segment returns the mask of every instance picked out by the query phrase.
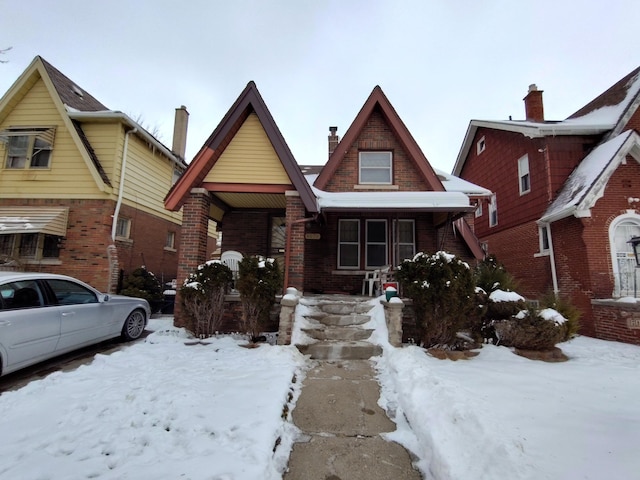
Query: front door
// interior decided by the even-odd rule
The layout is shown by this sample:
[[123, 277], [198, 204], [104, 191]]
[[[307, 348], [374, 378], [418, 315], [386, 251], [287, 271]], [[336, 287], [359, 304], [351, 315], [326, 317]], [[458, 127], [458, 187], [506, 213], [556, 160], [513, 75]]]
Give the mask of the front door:
[[632, 245], [628, 243], [631, 238], [635, 236], [640, 236], [640, 226], [634, 222], [630, 221], [624, 221], [616, 227], [614, 234], [615, 257], [617, 270], [615, 273], [615, 284], [617, 296], [623, 297], [627, 296], [636, 297], [640, 297], [640, 269], [636, 267], [636, 261]]

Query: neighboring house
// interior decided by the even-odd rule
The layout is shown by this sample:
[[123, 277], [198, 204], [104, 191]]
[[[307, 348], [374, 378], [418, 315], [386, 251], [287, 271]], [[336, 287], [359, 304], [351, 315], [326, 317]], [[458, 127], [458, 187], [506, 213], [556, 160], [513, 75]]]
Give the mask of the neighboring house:
[[569, 297], [582, 312], [582, 332], [588, 335], [640, 344], [640, 315], [635, 303], [612, 301], [619, 298], [640, 297], [640, 277], [629, 239], [640, 234], [640, 110], [640, 69], [639, 67], [564, 121], [545, 121], [541, 90], [532, 84], [525, 99], [526, 121], [471, 121], [452, 174], [482, 185], [494, 192], [494, 197], [476, 213], [475, 233], [521, 283], [521, 292], [533, 301], [550, 292]]
[[181, 212], [168, 212], [163, 205], [164, 196], [187, 167], [183, 159], [188, 113], [184, 107], [176, 110], [181, 126], [174, 142], [180, 151], [173, 153], [137, 123], [121, 112], [110, 110], [41, 57], [36, 57], [0, 100], [0, 254], [4, 260], [4, 267], [68, 274], [79, 278], [104, 291], [116, 292], [121, 276], [144, 264], [162, 280], [171, 281], [176, 275], [181, 226]]
[[261, 255], [279, 258], [284, 267], [285, 285], [309, 292], [360, 293], [366, 272], [389, 265], [394, 266], [420, 251], [433, 252], [442, 249], [454, 252], [471, 261], [485, 256], [464, 216], [472, 213], [479, 198], [491, 196], [488, 190], [434, 170], [379, 87], [374, 89], [340, 142], [333, 126], [329, 138], [330, 159], [318, 174], [305, 177], [282, 136], [254, 83], [250, 82], [167, 196], [166, 207], [174, 212], [183, 207], [184, 219], [178, 278], [179, 283], [206, 255], [203, 233], [207, 220], [214, 219], [222, 230], [222, 250], [236, 250], [246, 255]]

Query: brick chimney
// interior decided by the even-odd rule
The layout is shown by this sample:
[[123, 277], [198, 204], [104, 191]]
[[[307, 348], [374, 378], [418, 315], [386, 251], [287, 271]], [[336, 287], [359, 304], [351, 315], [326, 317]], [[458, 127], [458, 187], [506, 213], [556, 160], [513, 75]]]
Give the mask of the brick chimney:
[[176, 108], [175, 114], [173, 138], [172, 148], [172, 152], [183, 160], [185, 159], [188, 122], [189, 113], [184, 105], [179, 108]]
[[544, 122], [544, 112], [542, 95], [543, 91], [537, 88], [536, 84], [531, 84], [529, 87], [528, 94], [524, 97], [526, 118], [527, 121]]
[[329, 127], [330, 134], [328, 137], [328, 148], [329, 158], [333, 152], [336, 148], [339, 142], [339, 136], [335, 133], [337, 133], [337, 128], [339, 127], [334, 126], [330, 126], [332, 127]]

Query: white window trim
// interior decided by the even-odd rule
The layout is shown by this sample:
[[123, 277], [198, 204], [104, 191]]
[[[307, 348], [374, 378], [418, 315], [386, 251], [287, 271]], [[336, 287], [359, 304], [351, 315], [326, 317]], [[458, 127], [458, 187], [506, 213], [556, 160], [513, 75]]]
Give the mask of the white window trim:
[[[518, 159], [518, 180], [520, 196], [529, 193], [531, 190], [531, 178], [529, 166], [529, 161], [528, 154], [526, 154]], [[523, 189], [523, 179], [525, 176], [527, 177], [528, 187], [527, 189]]]
[[611, 293], [614, 298], [619, 297], [621, 288], [620, 283], [620, 273], [617, 258], [617, 252], [615, 246], [615, 233], [618, 226], [627, 221], [633, 222], [640, 226], [640, 216], [634, 212], [623, 214], [615, 218], [611, 223], [609, 227], [609, 245], [611, 261], [611, 265], [614, 281], [614, 291]]
[[126, 222], [126, 230], [125, 235], [119, 235], [118, 233], [119, 229], [117, 224], [116, 226], [116, 238], [121, 239], [128, 240], [130, 239], [131, 229], [131, 220], [127, 218], [123, 217], [119, 217], [117, 220], [117, 223], [122, 222]]
[[[533, 255], [536, 257], [542, 257], [550, 255], [550, 240], [549, 236], [550, 232], [548, 225], [539, 225], [538, 228], [539, 252]], [[544, 242], [545, 234], [547, 239], [547, 245], [545, 249]]]
[[[380, 268], [380, 267], [388, 264], [388, 248], [389, 250], [388, 242], [389, 238], [388, 223], [386, 219], [366, 219], [365, 232], [364, 231], [365, 254], [365, 269], [371, 269]], [[379, 242], [369, 242], [368, 235], [368, 224], [375, 222], [383, 222], [385, 225], [385, 238], [383, 243]], [[384, 262], [380, 265], [368, 265], [368, 255], [369, 245], [384, 245], [385, 249], [385, 257]]]
[[[360, 185], [393, 185], [393, 156], [391, 151], [364, 151], [359, 153], [359, 160], [358, 177], [358, 181]], [[389, 162], [389, 181], [381, 182], [362, 181], [362, 170], [369, 168], [382, 169], [387, 167], [363, 167], [362, 164], [363, 156], [371, 153], [382, 154], [380, 153], [388, 154]]]
[[477, 207], [474, 213], [474, 217], [477, 218], [482, 217], [483, 213], [483, 207], [482, 202], [483, 201], [479, 200], [477, 206]]
[[482, 136], [477, 142], [476, 147], [477, 155], [479, 155], [486, 150], [486, 143], [485, 136]]
[[[489, 227], [494, 227], [498, 225], [498, 222], [497, 197], [495, 193], [491, 196], [491, 200], [489, 204]], [[494, 212], [495, 214], [495, 222], [493, 221], [494, 219]]]
[[[397, 234], [397, 246], [396, 248], [398, 257], [400, 257], [399, 253], [400, 249], [400, 246], [412, 245], [413, 254], [415, 257], [416, 249], [416, 244], [415, 223], [415, 219], [398, 219], [398, 224], [405, 222], [411, 223], [412, 234], [413, 242], [411, 243], [405, 242], [401, 242], [399, 238], [399, 234]], [[395, 263], [399, 263], [403, 261], [404, 257], [395, 259]], [[394, 255], [396, 254], [394, 251]], [[399, 233], [399, 228], [398, 231]]]
[[[338, 222], [337, 263], [337, 268], [340, 270], [360, 270], [360, 257], [361, 253], [360, 236], [360, 219], [339, 219]], [[341, 254], [341, 247], [343, 244], [348, 245], [352, 245], [357, 244], [358, 249], [357, 258], [357, 265], [353, 266], [344, 266], [340, 264]], [[341, 224], [344, 222], [357, 222], [357, 226], [358, 236], [356, 242], [343, 242], [340, 240]]]

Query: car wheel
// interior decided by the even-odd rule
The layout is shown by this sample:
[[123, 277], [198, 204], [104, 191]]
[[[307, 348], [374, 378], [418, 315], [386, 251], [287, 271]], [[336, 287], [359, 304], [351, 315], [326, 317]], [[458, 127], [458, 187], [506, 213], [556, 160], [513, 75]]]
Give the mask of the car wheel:
[[123, 327], [121, 334], [124, 340], [129, 341], [138, 339], [142, 334], [144, 330], [145, 326], [146, 320], [144, 312], [140, 310], [136, 310], [131, 312], [125, 321]]

